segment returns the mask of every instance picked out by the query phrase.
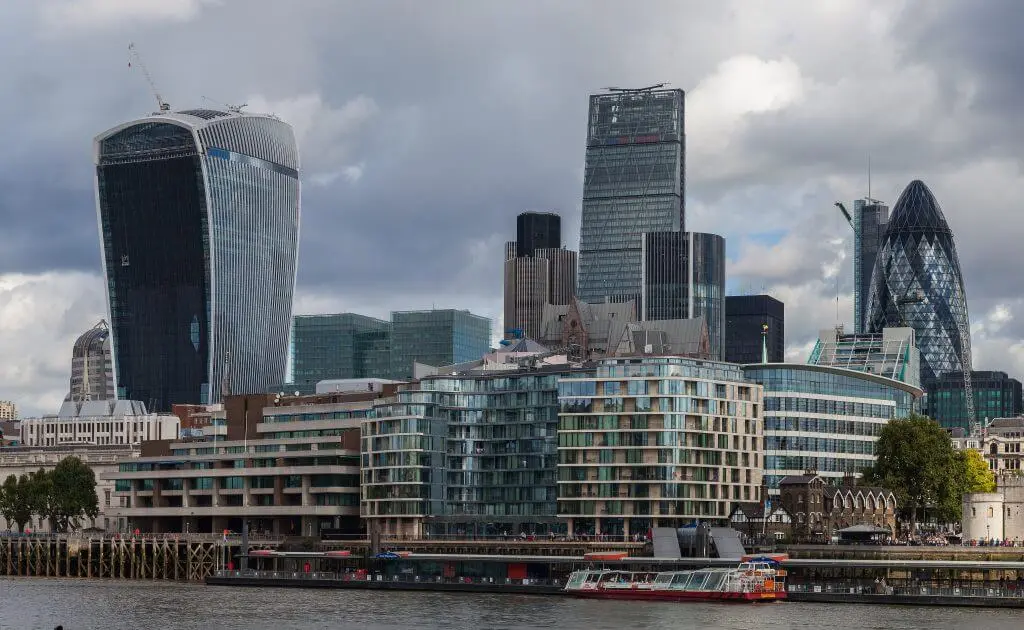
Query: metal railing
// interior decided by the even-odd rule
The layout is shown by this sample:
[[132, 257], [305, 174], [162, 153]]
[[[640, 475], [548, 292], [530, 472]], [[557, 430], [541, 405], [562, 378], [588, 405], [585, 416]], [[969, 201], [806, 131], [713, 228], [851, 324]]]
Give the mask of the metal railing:
[[1024, 599], [1024, 590], [995, 586], [991, 587], [983, 586], [942, 587], [932, 586], [897, 586], [882, 584], [843, 581], [820, 584], [787, 584], [788, 593], [816, 593], [860, 595], [869, 597], [873, 596], [946, 597], [964, 597], [969, 598], [978, 597]]
[[315, 571], [258, 571], [249, 569], [245, 571], [237, 570], [216, 570], [214, 575], [219, 578], [276, 579], [303, 581], [308, 580], [329, 580], [345, 582], [414, 583], [435, 584], [471, 584], [505, 586], [539, 586], [560, 587], [566, 582], [558, 580], [527, 578], [521, 579], [485, 577], [463, 577], [423, 576], [411, 574], [390, 574], [351, 572], [346, 573]]

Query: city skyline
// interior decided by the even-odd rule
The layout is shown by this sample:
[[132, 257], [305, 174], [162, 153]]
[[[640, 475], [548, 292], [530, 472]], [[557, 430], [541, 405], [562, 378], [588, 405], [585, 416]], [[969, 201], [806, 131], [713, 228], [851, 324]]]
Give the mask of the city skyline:
[[[67, 391], [67, 354], [75, 338], [104, 313], [88, 158], [88, 140], [99, 130], [155, 109], [143, 77], [125, 65], [124, 43], [135, 38], [164, 96], [177, 108], [208, 106], [201, 95], [276, 113], [296, 126], [309, 176], [303, 179], [303, 225], [296, 313], [358, 312], [380, 317], [395, 309], [461, 307], [499, 319], [501, 262], [491, 255], [507, 238], [510, 219], [529, 208], [548, 208], [564, 216], [563, 241], [572, 250], [578, 241], [586, 97], [607, 85], [639, 87], [665, 80], [687, 92], [687, 229], [719, 233], [729, 241], [729, 293], [754, 286], [786, 302], [789, 356], [804, 359], [819, 329], [835, 322], [838, 269], [840, 321], [853, 327], [851, 235], [830, 205], [865, 196], [867, 154], [873, 154], [873, 196], [892, 202], [907, 182], [921, 177], [941, 200], [956, 240], [973, 313], [975, 368], [1023, 373], [1017, 279], [996, 272], [1024, 230], [1009, 213], [1021, 182], [1012, 165], [1016, 139], [999, 116], [1017, 76], [1001, 77], [964, 43], [973, 33], [1011, 25], [1016, 15], [962, 15], [958, 6], [915, 14], [878, 3], [852, 3], [832, 11], [779, 8], [769, 21], [758, 7], [744, 9], [735, 25], [724, 18], [734, 8], [673, 5], [640, 16], [621, 37], [639, 44], [620, 57], [603, 52], [611, 23], [584, 11], [588, 26], [556, 65], [538, 51], [523, 51], [501, 32], [487, 45], [457, 39], [450, 50], [479, 47], [479, 54], [463, 62], [433, 47], [438, 35], [413, 19], [392, 25], [417, 51], [389, 50], [372, 74], [359, 63], [326, 64], [363, 47], [356, 33], [382, 16], [375, 7], [294, 13], [309, 36], [266, 52], [253, 43], [270, 32], [268, 11], [242, 16], [230, 6], [196, 1], [168, 11], [97, 9], [92, 16], [28, 4], [7, 6], [7, 47], [27, 51], [28, 32], [62, 41], [0, 71], [9, 84], [31, 86], [3, 105], [20, 127], [10, 129], [18, 160], [3, 164], [5, 214], [11, 246], [0, 255], [0, 350], [26, 359], [0, 374], [4, 398], [15, 399], [27, 415], [53, 412]], [[565, 41], [571, 20], [503, 9], [502, 19], [548, 45]], [[469, 106], [439, 76], [460, 76], [467, 89], [508, 90], [517, 97]], [[434, 19], [466, 27], [494, 17], [490, 9], [459, 12], [439, 4]], [[866, 16], [875, 44], [867, 51], [843, 36]], [[708, 41], [699, 32], [714, 30], [750, 38], [750, 48]], [[196, 37], [196, 28], [218, 30], [238, 25], [227, 38]], [[317, 24], [345, 23], [346, 38], [318, 29]], [[493, 123], [486, 146], [480, 145], [479, 120]], [[251, 59], [222, 53], [230, 48], [255, 51]], [[675, 35], [664, 42], [656, 36], [670, 26]], [[93, 89], [75, 88], [79, 76]], [[550, 103], [538, 118], [537, 102]], [[870, 104], [855, 95], [873, 93]], [[737, 85], [756, 87], [737, 95]]]

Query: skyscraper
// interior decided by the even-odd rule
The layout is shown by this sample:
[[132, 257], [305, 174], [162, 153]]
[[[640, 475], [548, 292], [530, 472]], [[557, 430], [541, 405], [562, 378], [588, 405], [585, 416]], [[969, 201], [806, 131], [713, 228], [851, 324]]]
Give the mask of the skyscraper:
[[576, 252], [563, 249], [560, 240], [560, 217], [556, 214], [527, 212], [517, 217], [517, 240], [506, 244], [506, 257], [504, 267], [504, 319], [505, 337], [510, 338], [519, 334], [534, 339], [540, 338], [544, 304], [564, 305], [569, 303], [575, 294], [577, 258]]
[[883, 239], [889, 216], [889, 208], [881, 202], [870, 198], [854, 200], [853, 226], [855, 235], [854, 258], [854, 320], [855, 334], [865, 332], [866, 311], [875, 261]]
[[639, 301], [643, 271], [642, 234], [646, 232], [679, 232], [684, 230], [685, 164], [684, 93], [680, 90], [646, 88], [635, 90], [619, 90], [590, 97], [580, 243], [578, 297], [589, 303]]
[[[768, 362], [779, 363], [785, 361], [785, 308], [782, 302], [768, 295], [745, 295], [741, 296], [726, 296], [725, 301], [725, 361], [742, 364], [762, 363], [764, 346], [767, 346]], [[763, 328], [767, 324], [767, 331]]]
[[951, 230], [935, 197], [923, 182], [915, 180], [903, 191], [895, 205], [887, 226], [875, 264], [868, 302], [868, 332], [881, 332], [884, 328], [906, 326], [913, 327], [921, 358], [921, 381], [925, 389], [944, 373], [970, 369], [970, 337], [968, 311], [964, 284]]
[[711, 357], [722, 360], [725, 343], [725, 240], [716, 234], [685, 232], [650, 232], [642, 235], [642, 250], [643, 268], [640, 312], [643, 319], [654, 321], [703, 317], [707, 324], [711, 347]]
[[273, 116], [199, 109], [159, 114], [121, 124], [99, 135], [94, 143], [99, 221], [110, 318], [117, 397], [143, 401], [153, 411], [169, 411], [173, 403], [217, 403], [226, 389], [233, 393], [266, 392], [284, 382], [296, 268], [299, 220], [298, 154], [292, 127]]
[[109, 328], [106, 320], [102, 320], [79, 337], [73, 346], [69, 392], [66, 399], [77, 402], [115, 399], [112, 358]]

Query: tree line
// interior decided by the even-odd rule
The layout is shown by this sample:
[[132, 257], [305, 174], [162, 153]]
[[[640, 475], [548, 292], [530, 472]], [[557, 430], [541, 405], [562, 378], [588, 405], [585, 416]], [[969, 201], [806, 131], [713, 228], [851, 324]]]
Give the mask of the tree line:
[[912, 415], [906, 419], [889, 421], [883, 429], [876, 444], [876, 460], [874, 465], [862, 471], [866, 484], [884, 487], [893, 491], [897, 499], [899, 517], [902, 522], [909, 523], [911, 531], [915, 531], [919, 517], [926, 513], [939, 522], [959, 522], [962, 515], [962, 494], [974, 492], [993, 492], [996, 486], [994, 474], [980, 453], [972, 449], [957, 450], [953, 447], [950, 434], [932, 419], [919, 415]]
[[9, 527], [21, 532], [31, 525], [33, 519], [48, 520], [52, 531], [65, 532], [78, 527], [80, 519], [94, 520], [99, 512], [99, 503], [95, 488], [96, 483], [94, 471], [78, 458], [72, 456], [63, 459], [49, 472], [41, 468], [35, 472], [19, 475], [9, 475], [0, 486], [0, 516], [4, 517]]

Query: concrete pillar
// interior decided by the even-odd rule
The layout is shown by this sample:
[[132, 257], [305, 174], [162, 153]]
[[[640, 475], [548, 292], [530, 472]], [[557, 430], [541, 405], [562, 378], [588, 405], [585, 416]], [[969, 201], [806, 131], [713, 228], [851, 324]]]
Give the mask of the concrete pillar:
[[243, 506], [246, 507], [250, 506], [251, 502], [251, 491], [252, 487], [251, 485], [252, 481], [251, 477], [245, 476], [247, 477], [243, 477], [243, 494], [242, 496]]
[[596, 536], [600, 536], [601, 534], [601, 520], [598, 516], [594, 519], [595, 525], [595, 532], [594, 532]]
[[306, 506], [313, 505], [313, 501], [310, 492], [310, 476], [305, 474], [301, 476], [301, 487], [302, 491], [301, 498], [301, 505]]
[[623, 518], [623, 536], [624, 540], [628, 541], [630, 537], [630, 518]]

